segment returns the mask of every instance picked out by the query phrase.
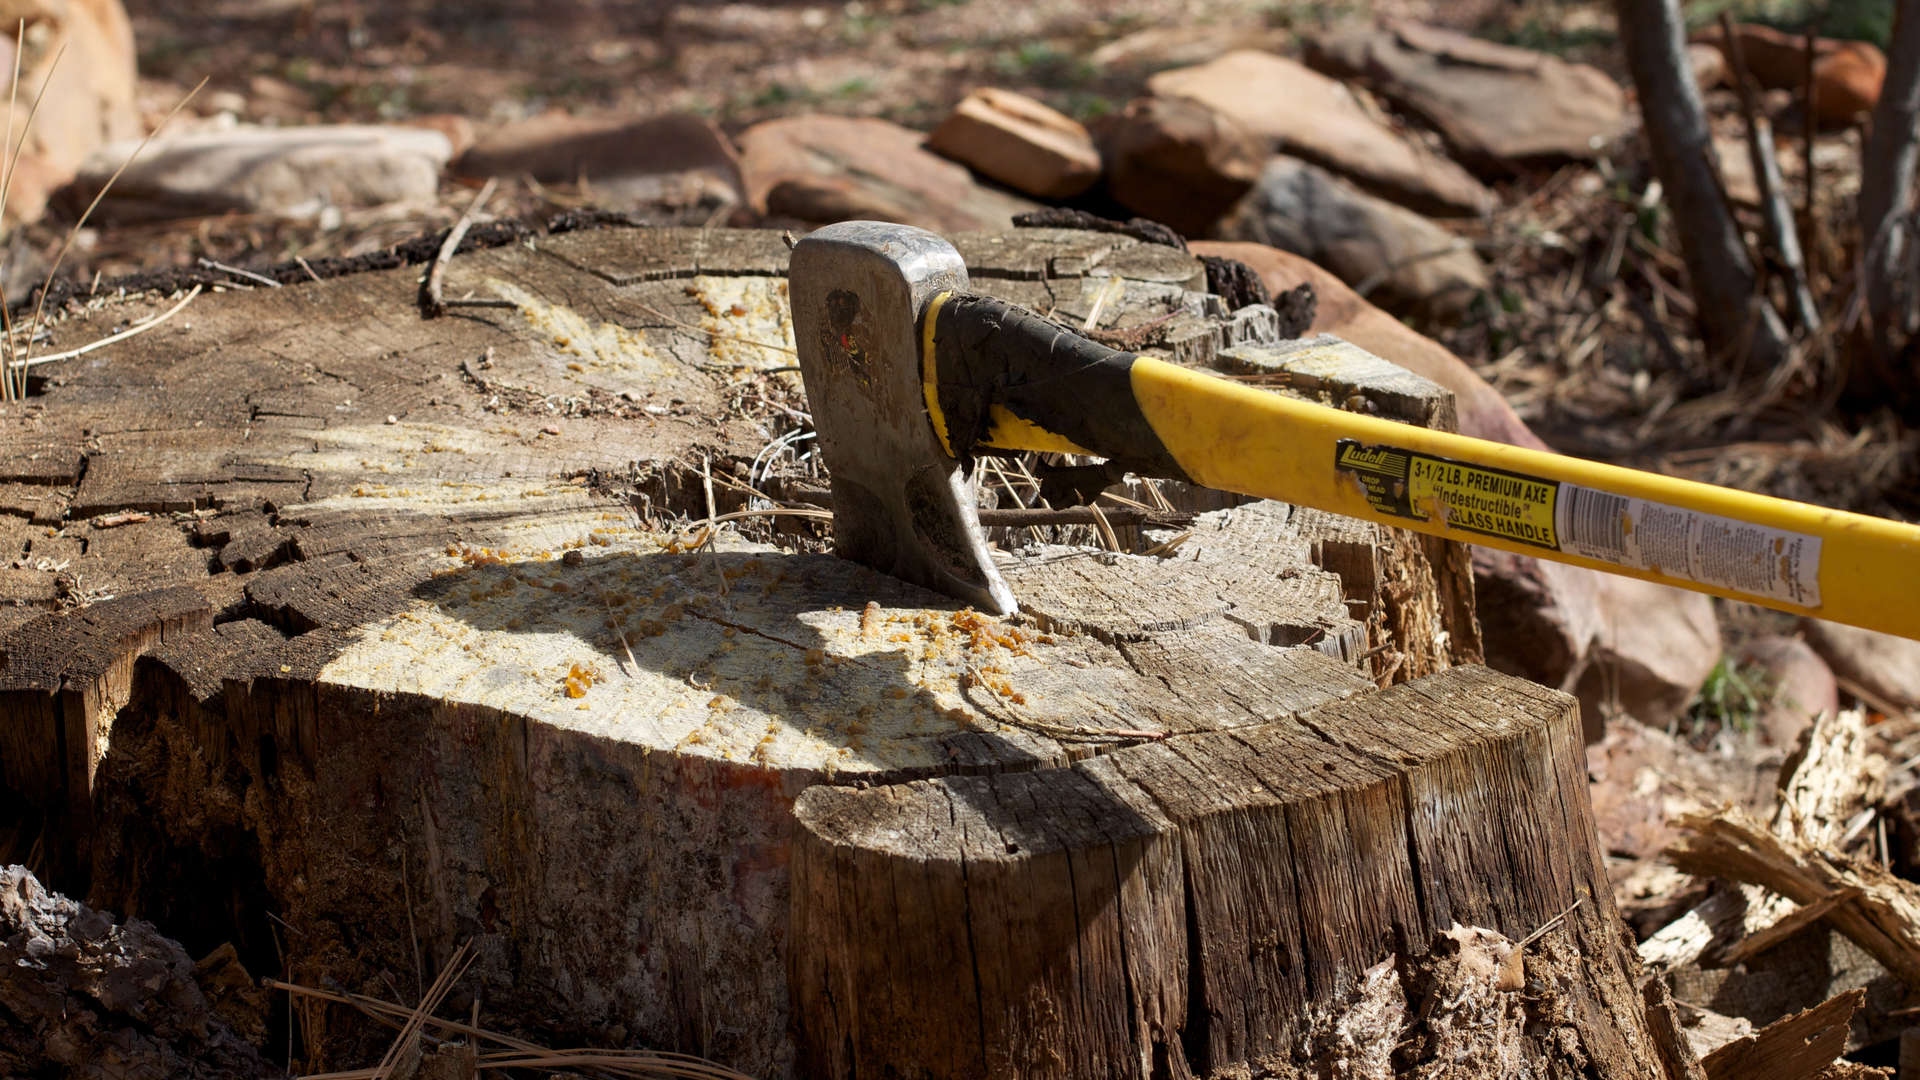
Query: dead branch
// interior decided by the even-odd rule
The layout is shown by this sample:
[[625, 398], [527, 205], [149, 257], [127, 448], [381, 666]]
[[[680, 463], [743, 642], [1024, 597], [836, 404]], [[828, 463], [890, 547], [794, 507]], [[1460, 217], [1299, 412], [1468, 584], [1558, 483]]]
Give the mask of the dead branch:
[[443, 314], [448, 305], [443, 296], [444, 276], [448, 263], [471, 227], [476, 216], [493, 194], [497, 185], [497, 178], [489, 178], [449, 232], [434, 259], [426, 280], [426, 300], [424, 313], [429, 319]]
[[1920, 155], [1920, 132], [1916, 132], [1916, 120], [1920, 118], [1920, 0], [1898, 0], [1888, 52], [1887, 78], [1871, 116], [1871, 129], [1862, 151], [1862, 185], [1858, 200], [1861, 245], [1867, 253], [1862, 270], [1876, 356], [1883, 370], [1902, 341], [1896, 341], [1893, 332], [1897, 326], [1903, 339], [1910, 333], [1914, 312], [1894, 310], [1901, 268], [1907, 262], [1911, 239], [1898, 222], [1910, 206]]

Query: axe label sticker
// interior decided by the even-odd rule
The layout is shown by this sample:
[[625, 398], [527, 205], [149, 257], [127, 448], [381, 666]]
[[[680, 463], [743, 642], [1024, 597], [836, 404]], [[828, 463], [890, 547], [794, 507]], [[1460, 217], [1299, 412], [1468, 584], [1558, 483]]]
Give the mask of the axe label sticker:
[[1353, 475], [1376, 512], [1416, 521], [1439, 520], [1453, 529], [1812, 608], [1820, 605], [1819, 577], [1820, 537], [1761, 526], [1669, 504], [1625, 496], [1570, 483], [1466, 463], [1394, 447], [1339, 440], [1335, 453], [1335, 470]]
[[1437, 515], [1453, 528], [1543, 548], [1557, 550], [1554, 509], [1557, 483], [1523, 475], [1468, 464], [1388, 446], [1363, 446], [1354, 440], [1341, 440], [1336, 449], [1336, 468], [1357, 476], [1371, 506], [1382, 513], [1424, 522]]

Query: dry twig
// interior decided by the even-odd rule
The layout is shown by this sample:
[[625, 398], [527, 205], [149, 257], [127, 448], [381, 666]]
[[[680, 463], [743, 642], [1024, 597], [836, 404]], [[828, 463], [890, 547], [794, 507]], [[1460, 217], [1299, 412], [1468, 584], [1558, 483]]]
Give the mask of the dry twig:
[[[281, 283], [265, 275], [233, 266], [205, 257], [201, 257], [196, 261], [203, 267], [219, 271], [232, 276], [243, 278], [259, 283], [271, 288], [281, 288]], [[96, 273], [95, 285], [97, 289], [98, 276]]]
[[[497, 178], [490, 177], [453, 226], [438, 251], [429, 271], [426, 283], [426, 299], [424, 315], [428, 318], [439, 317], [449, 306], [443, 297], [444, 275], [451, 258], [471, 227], [476, 216], [497, 189]], [[510, 301], [479, 301], [484, 306], [513, 306]], [[460, 301], [459, 304], [470, 304], [475, 302]]]

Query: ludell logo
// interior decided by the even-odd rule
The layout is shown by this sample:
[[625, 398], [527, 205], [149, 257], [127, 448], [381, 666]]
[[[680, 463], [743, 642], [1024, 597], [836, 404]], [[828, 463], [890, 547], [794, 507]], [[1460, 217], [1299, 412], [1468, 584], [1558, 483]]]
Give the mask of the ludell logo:
[[1337, 465], [1342, 468], [1404, 475], [1408, 462], [1407, 453], [1385, 447], [1364, 447], [1355, 442], [1342, 440], [1339, 446]]

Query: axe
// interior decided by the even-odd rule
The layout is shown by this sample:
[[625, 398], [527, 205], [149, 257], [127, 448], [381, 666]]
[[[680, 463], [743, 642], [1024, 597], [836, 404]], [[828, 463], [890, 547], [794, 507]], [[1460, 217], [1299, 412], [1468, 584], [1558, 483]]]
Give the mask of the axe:
[[830, 472], [836, 553], [998, 614], [1013, 614], [1018, 602], [991, 558], [979, 521], [972, 467], [978, 455], [1038, 451], [1095, 456], [1119, 470], [1293, 503], [1376, 522], [1920, 639], [1920, 527], [1407, 425], [1306, 402], [1090, 341], [1015, 306], [967, 291], [968, 274], [959, 253], [939, 235], [909, 226], [846, 221], [815, 231], [794, 245], [788, 274], [797, 350], [821, 453]]

